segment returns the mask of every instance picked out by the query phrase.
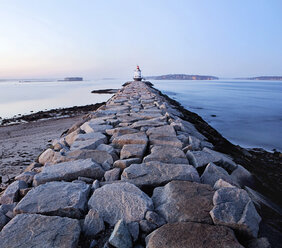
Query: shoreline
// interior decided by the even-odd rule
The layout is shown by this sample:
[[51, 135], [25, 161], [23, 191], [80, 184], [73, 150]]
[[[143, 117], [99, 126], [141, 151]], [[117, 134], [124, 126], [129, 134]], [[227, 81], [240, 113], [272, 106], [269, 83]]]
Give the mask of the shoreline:
[[100, 103], [92, 104], [80, 106], [76, 106], [64, 108], [60, 108], [52, 109], [44, 111], [40, 111], [35, 113], [24, 115], [20, 115], [16, 117], [0, 119], [0, 127], [11, 125], [16, 125], [26, 123], [28, 123], [41, 120], [56, 119], [66, 118], [73, 117], [80, 115], [88, 114], [90, 111], [94, 111], [101, 106], [105, 104], [105, 102]]
[[[25, 168], [35, 160], [47, 147], [51, 145], [52, 140], [59, 138], [62, 133], [67, 131], [73, 124], [79, 121], [92, 111], [96, 111], [99, 107], [104, 105], [104, 103], [99, 103], [95, 104], [76, 107], [55, 109], [47, 111], [42, 111], [35, 113], [14, 118], [6, 119], [6, 125], [0, 125], [0, 185], [2, 183], [6, 184], [12, 182], [17, 175], [23, 172]], [[4, 189], [1, 185], [0, 192]]]

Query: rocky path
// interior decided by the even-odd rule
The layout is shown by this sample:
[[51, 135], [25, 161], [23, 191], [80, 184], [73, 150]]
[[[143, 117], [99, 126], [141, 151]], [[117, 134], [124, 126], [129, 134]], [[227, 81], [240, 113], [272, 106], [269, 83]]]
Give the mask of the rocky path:
[[114, 247], [118, 248], [127, 247], [169, 248], [176, 247], [250, 247], [270, 247], [266, 238], [260, 236], [259, 226], [261, 219], [249, 194], [244, 189], [244, 182], [251, 180], [252, 176], [246, 169], [235, 163], [231, 157], [215, 151], [212, 144], [190, 123], [182, 119], [182, 114], [166, 101], [159, 93], [144, 82], [132, 82], [127, 84], [112, 97], [106, 104], [90, 114], [84, 120], [73, 125], [64, 137], [53, 141], [53, 146], [42, 153], [37, 162], [31, 164], [3, 193], [0, 200], [0, 247]]

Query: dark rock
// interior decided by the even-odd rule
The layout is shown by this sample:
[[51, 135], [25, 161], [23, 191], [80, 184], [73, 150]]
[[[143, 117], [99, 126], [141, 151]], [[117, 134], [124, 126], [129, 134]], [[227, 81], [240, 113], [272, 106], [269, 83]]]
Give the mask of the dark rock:
[[78, 242], [80, 234], [80, 228], [79, 221], [74, 219], [58, 217], [59, 216], [46, 216], [35, 214], [20, 214], [14, 218], [4, 227], [0, 233], [1, 247], [5, 248], [12, 247], [30, 248], [31, 247], [42, 247], [51, 248], [56, 247], [69, 248], [73, 248], [77, 247]]
[[218, 248], [226, 247], [231, 248], [244, 248], [240, 245], [231, 229], [221, 226], [215, 226], [206, 224], [187, 222], [182, 222], [180, 223], [173, 223], [164, 225], [156, 230], [152, 233], [146, 237], [146, 247], [149, 248], [189, 248], [193, 247], [202, 248], [211, 248], [209, 247]]
[[32, 189], [27, 194], [18, 204], [14, 210], [15, 213], [35, 213], [49, 215], [55, 215], [65, 217], [78, 218], [82, 217], [85, 210], [88, 196], [90, 189], [88, 185], [80, 183], [58, 182], [50, 182]]
[[172, 181], [163, 187], [159, 187], [154, 189], [152, 198], [155, 207], [155, 211], [163, 217], [165, 218], [166, 222], [170, 223], [191, 221], [195, 222], [208, 223], [212, 224], [212, 220], [209, 214], [209, 212], [213, 207], [212, 201], [214, 192], [212, 188], [208, 185], [185, 181]]

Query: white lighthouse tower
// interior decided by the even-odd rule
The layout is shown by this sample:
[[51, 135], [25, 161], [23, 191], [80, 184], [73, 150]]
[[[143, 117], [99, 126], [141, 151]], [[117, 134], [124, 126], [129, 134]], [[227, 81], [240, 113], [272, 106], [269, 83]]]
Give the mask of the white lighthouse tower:
[[141, 71], [138, 65], [137, 66], [137, 67], [135, 71], [134, 72], [134, 78], [133, 76], [134, 81], [141, 81], [142, 80]]

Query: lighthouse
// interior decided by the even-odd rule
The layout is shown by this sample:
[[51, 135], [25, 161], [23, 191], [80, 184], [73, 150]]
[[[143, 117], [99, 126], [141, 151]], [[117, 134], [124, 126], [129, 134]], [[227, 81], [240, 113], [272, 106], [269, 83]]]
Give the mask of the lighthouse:
[[134, 81], [141, 81], [142, 80], [141, 71], [138, 65], [137, 66], [137, 67], [135, 71], [134, 72], [134, 78], [133, 76]]

